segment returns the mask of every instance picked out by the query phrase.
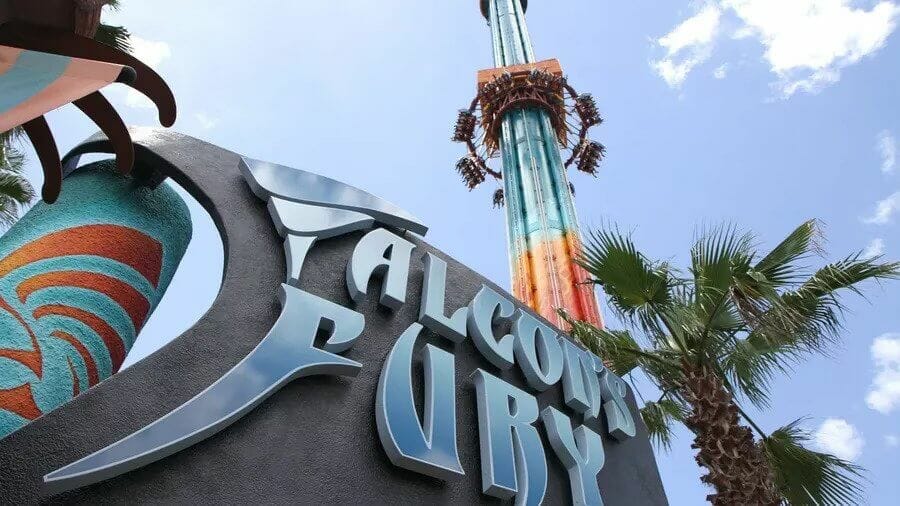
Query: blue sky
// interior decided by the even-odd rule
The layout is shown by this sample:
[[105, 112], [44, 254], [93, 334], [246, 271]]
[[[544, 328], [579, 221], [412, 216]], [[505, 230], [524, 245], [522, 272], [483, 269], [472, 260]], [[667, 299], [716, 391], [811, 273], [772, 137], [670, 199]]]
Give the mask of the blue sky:
[[[899, 258], [900, 170], [895, 159], [900, 127], [900, 40], [895, 32], [900, 13], [896, 0], [733, 0], [687, 1], [531, 0], [529, 24], [538, 59], [558, 57], [574, 86], [594, 94], [606, 121], [594, 134], [609, 150], [598, 179], [573, 174], [582, 227], [613, 223], [633, 232], [639, 246], [647, 255], [684, 265], [697, 227], [728, 221], [755, 232], [763, 249], [770, 247], [806, 218], [820, 218], [826, 224], [828, 261], [864, 249]], [[491, 183], [468, 193], [453, 169], [464, 148], [449, 141], [456, 110], [467, 105], [474, 92], [475, 70], [491, 66], [490, 36], [473, 0], [462, 1], [184, 2], [124, 2], [122, 10], [107, 19], [130, 27], [138, 54], [169, 80], [179, 102], [179, 119], [174, 128], [250, 156], [307, 169], [355, 184], [420, 216], [431, 228], [427, 240], [503, 286], [509, 285], [503, 212], [491, 208]], [[769, 431], [802, 416], [819, 445], [869, 468], [869, 504], [896, 504], [900, 495], [900, 445], [900, 283], [868, 286], [868, 301], [850, 296], [843, 343], [827, 358], [813, 358], [789, 377], [776, 380], [771, 410], [754, 416]], [[221, 245], [207, 215], [194, 204], [195, 238], [166, 298], [142, 334], [128, 361], [139, 360], [191, 325], [213, 301], [221, 274]], [[659, 467], [672, 505], [700, 504], [708, 491], [701, 485], [684, 430], [669, 453], [659, 452]], [[48, 115], [62, 152], [95, 130], [89, 121], [69, 106]], [[154, 112], [116, 84], [107, 91], [129, 124], [154, 125]], [[32, 163], [29, 174], [39, 184], [39, 169]]]

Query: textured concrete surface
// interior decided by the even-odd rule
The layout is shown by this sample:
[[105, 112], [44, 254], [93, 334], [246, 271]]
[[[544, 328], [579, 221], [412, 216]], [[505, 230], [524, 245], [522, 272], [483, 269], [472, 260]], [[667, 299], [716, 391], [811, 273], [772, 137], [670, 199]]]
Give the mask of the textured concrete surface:
[[[54, 497], [41, 496], [41, 476], [118, 440], [163, 415], [202, 390], [244, 357], [262, 338], [279, 314], [275, 290], [284, 277], [283, 248], [262, 202], [254, 197], [238, 172], [238, 155], [176, 133], [151, 131], [135, 135], [140, 162], [158, 169], [186, 187], [208, 209], [225, 240], [226, 261], [222, 290], [208, 313], [191, 329], [154, 354], [0, 442], [0, 498], [11, 503], [144, 504], [487, 504], [499, 502], [480, 493], [480, 464], [472, 371], [480, 367], [524, 389], [524, 379], [518, 369], [501, 374], [479, 355], [470, 340], [456, 345], [430, 335], [423, 340], [454, 352], [457, 360], [457, 416], [460, 457], [467, 476], [444, 482], [392, 466], [379, 443], [374, 416], [375, 389], [382, 363], [394, 341], [416, 317], [422, 282], [422, 256], [430, 250], [448, 261], [447, 307], [466, 305], [482, 283], [494, 284], [417, 239], [406, 305], [397, 312], [387, 311], [369, 299], [354, 307], [344, 287], [345, 265], [360, 234], [321, 241], [310, 253], [301, 276], [301, 288], [364, 313], [366, 330], [346, 356], [364, 364], [358, 378], [312, 377], [291, 383], [233, 425], [197, 445], [148, 466], [103, 483]], [[638, 436], [620, 444], [605, 438], [606, 464], [598, 479], [607, 505], [667, 504], [644, 427], [638, 422]], [[549, 472], [546, 504], [567, 504], [570, 496], [567, 476], [545, 441]], [[560, 386], [538, 395], [539, 405], [563, 406]]]

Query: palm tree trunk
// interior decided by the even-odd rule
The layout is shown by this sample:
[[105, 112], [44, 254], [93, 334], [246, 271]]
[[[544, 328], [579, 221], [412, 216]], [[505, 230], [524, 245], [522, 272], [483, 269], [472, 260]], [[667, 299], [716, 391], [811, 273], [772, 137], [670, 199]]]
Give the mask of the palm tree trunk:
[[692, 411], [685, 424], [696, 434], [692, 448], [699, 450], [695, 458], [698, 464], [706, 468], [709, 472], [700, 479], [715, 489], [715, 493], [707, 496], [707, 500], [714, 506], [742, 506], [747, 505], [776, 506], [782, 503], [775, 486], [773, 474], [760, 448], [755, 442], [751, 429], [739, 424], [738, 409], [719, 377], [707, 369], [686, 365], [682, 393], [685, 399], [692, 407]]
[[103, 6], [109, 3], [109, 0], [75, 0], [75, 33], [88, 38], [92, 38], [95, 36], [100, 23], [101, 11]]

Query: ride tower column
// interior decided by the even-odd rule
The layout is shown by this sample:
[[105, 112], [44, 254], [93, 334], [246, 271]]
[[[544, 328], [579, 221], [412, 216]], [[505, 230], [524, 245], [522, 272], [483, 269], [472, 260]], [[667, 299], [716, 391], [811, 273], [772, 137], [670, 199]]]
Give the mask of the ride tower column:
[[[575, 319], [602, 326], [603, 322], [588, 273], [574, 262], [583, 249], [573, 199], [574, 187], [569, 183], [566, 169], [575, 162], [581, 171], [593, 174], [603, 153], [603, 146], [586, 138], [587, 129], [601, 122], [592, 98], [588, 95], [578, 95], [562, 75], [562, 69], [556, 60], [536, 61], [525, 19], [528, 0], [481, 0], [481, 10], [491, 29], [495, 68], [478, 72], [478, 95], [468, 110], [461, 111], [454, 138], [469, 145], [469, 155], [458, 162], [457, 167], [470, 189], [484, 181], [487, 174], [496, 178], [503, 187], [495, 193], [495, 205], [505, 205], [512, 289], [514, 295], [557, 326], [564, 327], [564, 322], [556, 310], [562, 309]], [[502, 159], [502, 170], [496, 171], [488, 167], [487, 160], [496, 157]], [[571, 152], [567, 160], [562, 159], [564, 149]]]

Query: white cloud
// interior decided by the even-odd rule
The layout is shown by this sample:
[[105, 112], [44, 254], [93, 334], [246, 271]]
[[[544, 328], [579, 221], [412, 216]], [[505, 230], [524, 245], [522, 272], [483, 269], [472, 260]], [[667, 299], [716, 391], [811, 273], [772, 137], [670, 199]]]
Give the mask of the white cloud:
[[208, 130], [214, 128], [218, 124], [218, 120], [209, 116], [202, 112], [198, 112], [194, 114], [194, 117], [203, 129]]
[[896, 163], [897, 144], [895, 139], [889, 130], [882, 130], [877, 136], [876, 148], [882, 158], [881, 171], [886, 174], [893, 174]]
[[157, 68], [163, 61], [171, 57], [171, 51], [168, 43], [160, 41], [154, 41], [148, 40], [135, 36], [131, 36], [131, 42], [133, 49], [133, 55], [147, 65], [153, 68]]
[[895, 435], [891, 434], [885, 436], [885, 442], [888, 447], [895, 447], [900, 446], [900, 437], [899, 437]]
[[[142, 62], [157, 71], [160, 64], [171, 57], [171, 53], [170, 46], [165, 42], [148, 40], [132, 35], [130, 39], [133, 49], [133, 55]], [[133, 89], [128, 89], [125, 100], [126, 105], [138, 108], [155, 108], [152, 102], [143, 95]]]
[[826, 86], [840, 81], [840, 73], [832, 69], [821, 69], [814, 72], [807, 77], [794, 80], [783, 80], [772, 84], [772, 88], [784, 98], [788, 98], [798, 91], [814, 94], [822, 90]]
[[718, 32], [721, 15], [721, 10], [713, 4], [707, 4], [693, 16], [685, 20], [667, 34], [655, 41], [659, 46], [666, 49], [666, 56], [659, 60], [651, 62], [652, 66], [671, 88], [679, 88], [693, 68], [707, 60], [711, 54], [712, 44]]
[[841, 69], [880, 49], [895, 28], [900, 8], [891, 1], [880, 1], [869, 10], [853, 7], [853, 0], [792, 0], [788, 2], [781, 0], [722, 0], [723, 6], [732, 10], [743, 23], [743, 32], [757, 38], [765, 47], [764, 58], [769, 63], [772, 72], [779, 76], [784, 95], [788, 96], [801, 89], [812, 93], [839, 79]]
[[863, 252], [862, 257], [866, 259], [871, 259], [883, 255], [884, 251], [884, 243], [883, 239], [879, 238], [874, 238], [869, 244]]
[[155, 107], [151, 101], [146, 97], [142, 94], [133, 89], [128, 89], [125, 98], [125, 102], [127, 106], [137, 108], [142, 108], [151, 109]]
[[894, 213], [900, 210], [900, 192], [895, 192], [895, 193], [876, 203], [876, 208], [872, 216], [863, 219], [863, 223], [876, 224], [886, 224], [890, 221]]
[[876, 338], [870, 350], [876, 369], [876, 374], [871, 389], [866, 398], [867, 405], [871, 408], [884, 414], [890, 414], [896, 407], [900, 407], [900, 333], [887, 333]]
[[[668, 49], [666, 57], [652, 65], [670, 85], [680, 85], [693, 68], [707, 59], [711, 53], [720, 18], [727, 16], [723, 24], [734, 27], [731, 36], [736, 39], [755, 39], [764, 47], [763, 58], [777, 78], [773, 86], [784, 99], [799, 91], [814, 93], [840, 79], [841, 70], [878, 51], [895, 28], [900, 8], [893, 0], [880, 0], [868, 10], [864, 7], [855, 7], [856, 0], [710, 0], [699, 13], [683, 22], [667, 35], [657, 41], [659, 45]], [[673, 55], [681, 48], [689, 48], [685, 57], [674, 59]]]
[[728, 64], [724, 63], [718, 67], [713, 71], [713, 77], [720, 80], [726, 78], [727, 76]]
[[847, 461], [852, 461], [857, 459], [861, 454], [864, 444], [864, 440], [862, 436], [856, 428], [845, 420], [841, 419], [829, 418], [824, 421], [814, 435], [815, 446], [821, 451], [828, 453]]

